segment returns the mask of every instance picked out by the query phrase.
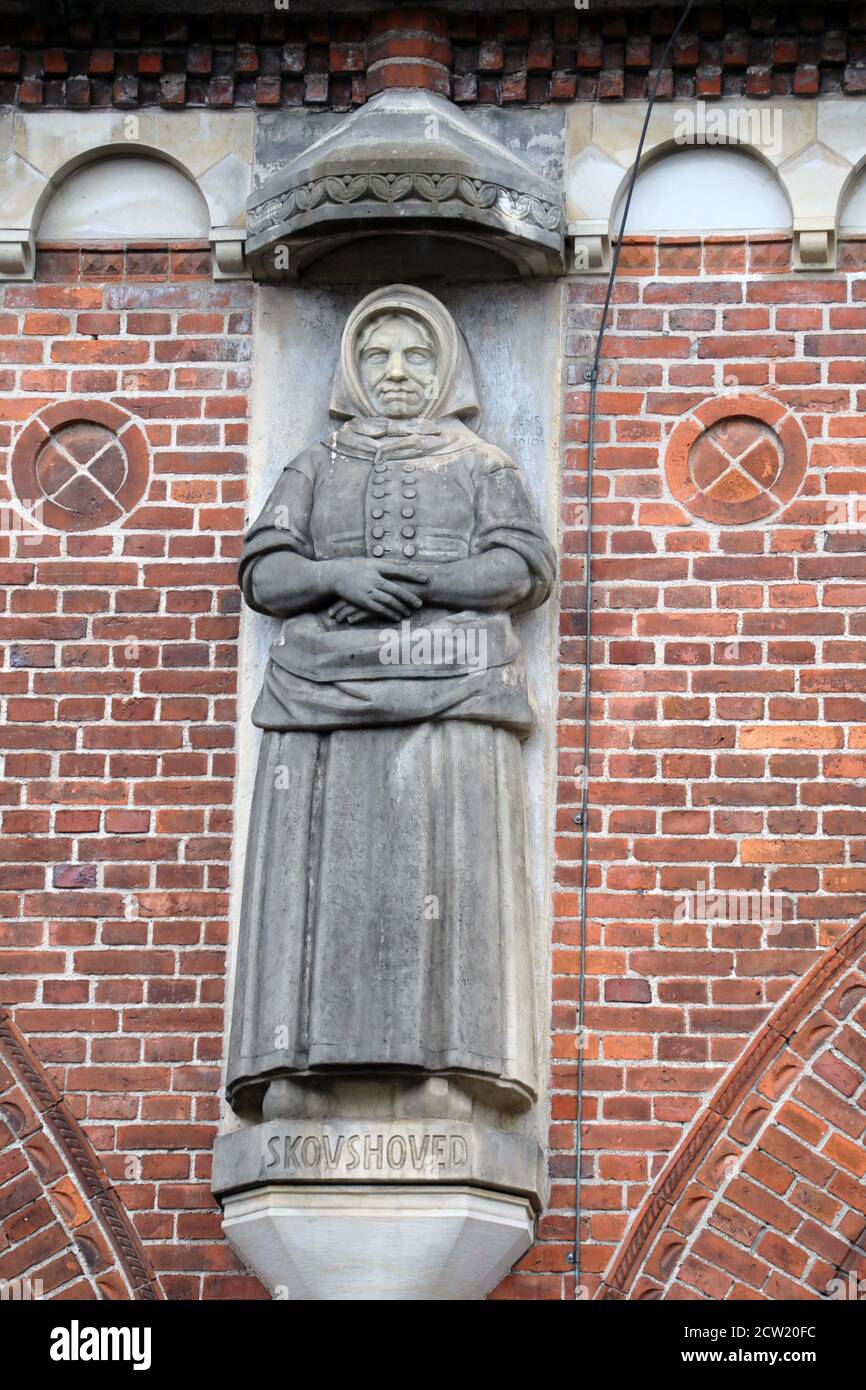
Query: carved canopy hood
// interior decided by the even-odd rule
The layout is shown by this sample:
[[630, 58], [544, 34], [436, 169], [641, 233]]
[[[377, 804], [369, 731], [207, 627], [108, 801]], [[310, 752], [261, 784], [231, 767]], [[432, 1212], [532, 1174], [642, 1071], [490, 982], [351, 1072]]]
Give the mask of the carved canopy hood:
[[257, 279], [294, 279], [328, 263], [337, 278], [356, 279], [359, 260], [375, 262], [376, 255], [398, 255], [408, 268], [453, 278], [562, 274], [564, 234], [561, 190], [481, 128], [445, 98], [427, 91], [388, 89], [345, 118], [254, 192], [248, 203], [247, 257]]

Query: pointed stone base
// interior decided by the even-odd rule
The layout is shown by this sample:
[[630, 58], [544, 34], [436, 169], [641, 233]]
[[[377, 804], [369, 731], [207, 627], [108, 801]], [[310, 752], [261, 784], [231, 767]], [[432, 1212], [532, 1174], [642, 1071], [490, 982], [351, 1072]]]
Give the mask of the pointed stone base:
[[297, 1300], [408, 1301], [480, 1300], [490, 1291], [533, 1242], [533, 1211], [525, 1197], [474, 1188], [383, 1185], [268, 1186], [223, 1197], [223, 1227], [230, 1243], [275, 1297]]

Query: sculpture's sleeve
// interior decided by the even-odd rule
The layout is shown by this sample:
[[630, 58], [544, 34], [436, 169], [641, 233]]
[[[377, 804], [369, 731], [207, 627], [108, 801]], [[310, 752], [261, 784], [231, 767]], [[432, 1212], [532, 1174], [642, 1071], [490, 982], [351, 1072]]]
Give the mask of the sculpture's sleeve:
[[238, 580], [247, 604], [257, 611], [266, 611], [255, 602], [252, 591], [252, 574], [256, 560], [273, 551], [287, 550], [309, 559], [315, 558], [310, 528], [316, 469], [315, 450], [309, 450], [295, 458], [283, 471], [260, 514], [246, 533], [239, 563]]
[[475, 527], [471, 543], [472, 552], [478, 554], [496, 547], [505, 547], [520, 554], [528, 566], [532, 580], [532, 588], [526, 598], [511, 611], [522, 612], [539, 606], [549, 597], [556, 575], [555, 553], [539, 522], [520, 470], [506, 455], [497, 451], [485, 458], [475, 477]]

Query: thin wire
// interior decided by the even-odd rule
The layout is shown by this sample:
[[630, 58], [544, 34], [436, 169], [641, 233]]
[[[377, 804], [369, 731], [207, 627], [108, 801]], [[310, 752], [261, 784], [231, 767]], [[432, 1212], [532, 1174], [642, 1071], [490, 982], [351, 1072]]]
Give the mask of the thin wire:
[[678, 35], [693, 8], [694, 0], [687, 0], [659, 62], [649, 99], [627, 191], [623, 214], [616, 238], [592, 366], [586, 369], [585, 378], [590, 384], [587, 450], [586, 529], [584, 579], [585, 599], [584, 691], [583, 740], [581, 807], [579, 818], [581, 833], [581, 873], [579, 919], [579, 992], [576, 1033], [578, 1048], [576, 1115], [575, 1122], [575, 1235], [571, 1261], [574, 1267], [575, 1299], [581, 1298], [581, 1174], [583, 1151], [582, 1124], [582, 1107], [584, 1083], [584, 1037], [586, 940], [587, 912], [589, 754], [590, 750], [591, 610], [592, 513], [598, 373], [609, 311], [628, 217], [647, 132], [661, 77]]

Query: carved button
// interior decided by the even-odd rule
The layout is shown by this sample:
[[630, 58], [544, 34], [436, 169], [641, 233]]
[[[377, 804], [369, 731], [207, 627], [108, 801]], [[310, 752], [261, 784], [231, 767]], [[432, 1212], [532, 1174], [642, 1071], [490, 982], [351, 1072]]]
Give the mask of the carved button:
[[384, 548], [381, 544], [377, 544], [372, 547], [372, 552], [373, 556], [378, 557], [384, 555]]
[[372, 534], [374, 538], [380, 538], [384, 536], [385, 532], [383, 527], [379, 526], [372, 527]]
[[384, 516], [384, 509], [380, 507], [373, 507], [371, 510], [371, 517], [378, 519]]
[[403, 537], [408, 538], [413, 538], [416, 533], [415, 528], [411, 526], [404, 526], [401, 533]]
[[417, 495], [416, 489], [409, 489], [408, 487], [404, 487], [403, 491], [403, 495], [405, 499], [415, 499]]
[[387, 489], [377, 487], [372, 489], [372, 496], [375, 498], [385, 498], [388, 494]]
[[416, 551], [416, 547], [412, 544], [408, 544], [403, 547], [403, 554], [410, 558], [415, 555]]
[[415, 514], [415, 509], [410, 506], [403, 506], [401, 513], [404, 518], [413, 518]]
[[381, 473], [385, 472], [388, 468], [388, 464], [384, 461], [377, 461], [373, 466], [375, 472]]
[[416, 469], [416, 465], [413, 463], [409, 463], [407, 462], [402, 465], [403, 472], [409, 474], [414, 473]]

